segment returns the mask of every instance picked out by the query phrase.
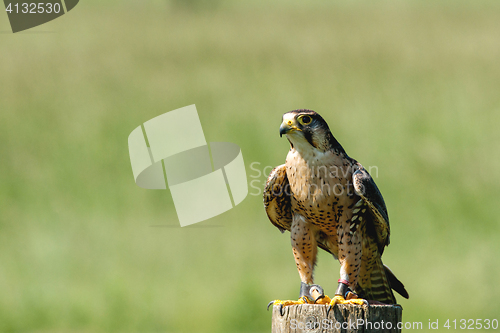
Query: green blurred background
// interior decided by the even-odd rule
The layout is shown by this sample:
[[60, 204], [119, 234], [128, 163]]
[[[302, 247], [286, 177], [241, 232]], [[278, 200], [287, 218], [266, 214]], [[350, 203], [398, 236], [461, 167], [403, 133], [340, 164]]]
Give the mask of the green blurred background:
[[[348, 153], [366, 166], [377, 166], [376, 180], [389, 208], [392, 238], [383, 260], [406, 285], [410, 300], [398, 299], [404, 308], [403, 321], [421, 321], [426, 328], [429, 320], [478, 319], [500, 319], [500, 224], [500, 150], [500, 3], [493, 1], [327, 1], [230, 2], [202, 0], [149, 1], [108, 1], [86, 0], [64, 17], [25, 32], [12, 34], [6, 15], [0, 15], [0, 332], [270, 332], [272, 314], [264, 309], [271, 299], [296, 299], [300, 284], [288, 239], [267, 221], [259, 191], [266, 178], [259, 170], [284, 163], [289, 144], [277, 134], [282, 113], [297, 108], [311, 108], [322, 114]], [[135, 127], [159, 114], [195, 103], [208, 141], [231, 141], [241, 146], [250, 182], [248, 198], [234, 209], [205, 222], [180, 229], [169, 191], [144, 190], [135, 185], [128, 156], [127, 137]], [[340, 265], [329, 256], [321, 252], [315, 280], [330, 294], [334, 293]]]

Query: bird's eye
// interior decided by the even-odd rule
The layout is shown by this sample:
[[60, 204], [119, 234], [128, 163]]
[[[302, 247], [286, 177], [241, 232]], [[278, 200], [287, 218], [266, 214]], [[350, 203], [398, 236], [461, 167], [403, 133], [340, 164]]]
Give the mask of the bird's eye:
[[307, 125], [311, 123], [312, 119], [310, 116], [306, 115], [302, 116], [298, 119], [301, 124], [303, 125]]

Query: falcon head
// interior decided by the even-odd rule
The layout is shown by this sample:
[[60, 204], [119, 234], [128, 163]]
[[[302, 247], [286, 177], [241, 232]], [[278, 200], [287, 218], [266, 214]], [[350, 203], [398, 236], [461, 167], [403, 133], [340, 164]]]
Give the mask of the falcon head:
[[282, 123], [280, 127], [280, 136], [285, 134], [292, 147], [301, 150], [314, 148], [323, 152], [330, 150], [337, 150], [345, 153], [342, 147], [332, 135], [328, 126], [324, 119], [319, 114], [314, 111], [305, 109], [300, 109], [285, 113], [282, 119]]

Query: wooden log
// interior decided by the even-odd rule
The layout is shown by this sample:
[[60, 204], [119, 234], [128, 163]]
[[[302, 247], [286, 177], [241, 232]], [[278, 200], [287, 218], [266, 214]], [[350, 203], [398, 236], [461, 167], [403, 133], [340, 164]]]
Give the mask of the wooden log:
[[347, 305], [337, 305], [333, 307], [327, 317], [327, 306], [316, 304], [302, 304], [283, 307], [283, 317], [280, 313], [279, 306], [273, 306], [272, 323], [272, 333], [310, 333], [363, 332], [401, 332], [397, 324], [402, 322], [402, 309], [400, 305], [371, 305], [367, 306]]

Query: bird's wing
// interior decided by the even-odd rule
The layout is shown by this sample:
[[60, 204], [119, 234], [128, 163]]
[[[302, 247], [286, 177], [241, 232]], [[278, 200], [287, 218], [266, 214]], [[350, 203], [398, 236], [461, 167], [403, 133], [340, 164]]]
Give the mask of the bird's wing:
[[282, 233], [286, 230], [290, 231], [292, 222], [291, 196], [289, 182], [287, 176], [285, 163], [273, 169], [268, 177], [264, 191], [264, 203], [266, 212], [270, 220]]
[[353, 173], [353, 183], [357, 195], [360, 196], [368, 207], [373, 217], [373, 225], [375, 232], [375, 236], [380, 254], [382, 255], [385, 246], [389, 245], [390, 237], [390, 229], [387, 209], [383, 197], [374, 181], [368, 172], [358, 163], [358, 170]]

